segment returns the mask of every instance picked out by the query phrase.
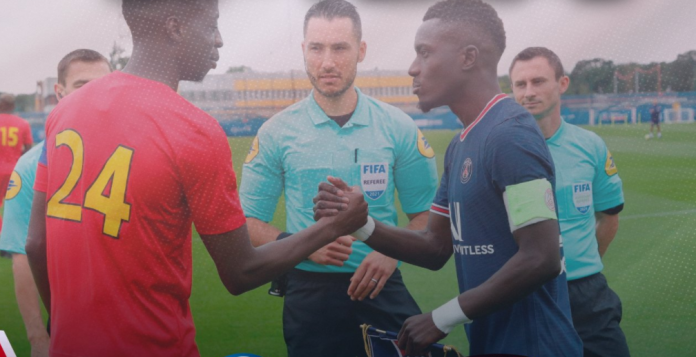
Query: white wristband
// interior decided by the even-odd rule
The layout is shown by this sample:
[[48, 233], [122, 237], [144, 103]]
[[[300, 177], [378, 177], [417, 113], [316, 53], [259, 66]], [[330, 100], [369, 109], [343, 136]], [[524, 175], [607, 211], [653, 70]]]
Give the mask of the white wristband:
[[465, 315], [460, 306], [457, 297], [455, 298], [436, 309], [432, 311], [432, 315], [433, 321], [437, 328], [446, 334], [450, 333], [454, 327], [458, 325], [473, 322]]
[[351, 234], [354, 237], [363, 242], [364, 242], [371, 236], [375, 229], [375, 223], [372, 217], [368, 216], [367, 219], [367, 223], [362, 227], [355, 232]]

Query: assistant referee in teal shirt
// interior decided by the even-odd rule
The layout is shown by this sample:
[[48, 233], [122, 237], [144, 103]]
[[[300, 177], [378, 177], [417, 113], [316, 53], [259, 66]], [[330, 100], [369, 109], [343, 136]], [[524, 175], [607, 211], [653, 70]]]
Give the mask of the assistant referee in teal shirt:
[[[284, 191], [287, 233], [297, 232], [314, 224], [313, 207], [319, 184], [331, 175], [346, 179], [350, 185], [360, 186], [369, 205], [370, 216], [386, 224], [396, 225], [395, 191], [397, 190], [402, 209], [410, 218], [409, 229], [423, 229], [427, 223], [428, 211], [436, 191], [438, 179], [434, 152], [410, 117], [398, 109], [366, 95], [353, 85], [359, 63], [366, 55], [366, 44], [361, 39], [360, 17], [352, 4], [342, 0], [318, 2], [310, 8], [305, 17], [303, 50], [306, 70], [313, 88], [309, 96], [272, 117], [261, 128], [253, 143], [243, 168], [240, 196], [252, 242], [258, 246], [288, 235], [270, 225], [280, 196]], [[283, 311], [283, 329], [289, 357], [326, 356], [365, 356], [360, 324], [365, 323], [381, 329], [399, 331], [404, 321], [412, 315], [420, 314], [420, 310], [403, 283], [396, 261], [373, 250], [363, 243], [346, 236], [316, 252], [289, 273]]]
[[563, 242], [573, 323], [583, 342], [585, 357], [594, 356], [621, 357], [630, 355], [625, 336], [619, 325], [622, 314], [621, 300], [609, 287], [602, 271], [602, 258], [618, 229], [618, 215], [624, 204], [621, 179], [611, 154], [602, 139], [592, 132], [567, 123], [561, 117], [561, 95], [568, 88], [569, 78], [565, 76], [561, 62], [556, 54], [544, 47], [532, 47], [524, 50], [515, 57], [510, 69], [510, 76], [515, 99], [535, 116], [549, 148], [555, 165], [558, 214]]

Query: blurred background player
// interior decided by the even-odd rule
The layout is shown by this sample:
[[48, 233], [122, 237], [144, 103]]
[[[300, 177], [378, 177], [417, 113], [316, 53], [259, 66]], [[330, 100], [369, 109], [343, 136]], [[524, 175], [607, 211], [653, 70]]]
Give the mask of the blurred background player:
[[[493, 8], [480, 0], [448, 0], [437, 3], [428, 9], [415, 38], [416, 58], [409, 70], [420, 107], [425, 112], [443, 105], [448, 105], [466, 128], [451, 141], [444, 158], [445, 171], [431, 209], [427, 229], [417, 232], [394, 228], [371, 220], [357, 233], [372, 248], [406, 262], [431, 269], [442, 269], [454, 251], [460, 295], [430, 313], [414, 316], [406, 321], [398, 336], [398, 344], [409, 355], [419, 354], [426, 346], [443, 338], [456, 326], [465, 323], [471, 355], [500, 354], [553, 357], [582, 355], [582, 344], [572, 324], [553, 190], [555, 179], [552, 159], [541, 132], [529, 112], [502, 93], [497, 80], [497, 67], [507, 42], [502, 22]], [[316, 207], [316, 218], [332, 214], [343, 205], [336, 196], [350, 190], [341, 180], [331, 178], [336, 187], [322, 183]]]
[[648, 139], [653, 138], [653, 131], [656, 126], [657, 128], [657, 138], [661, 138], [660, 116], [661, 114], [661, 107], [655, 99], [653, 105], [650, 110], [651, 120], [650, 133], [645, 137]]
[[[39, 157], [44, 145], [43, 141], [35, 146], [19, 159], [15, 167], [6, 199], [5, 214], [3, 218], [4, 229], [0, 235], [0, 249], [12, 253], [15, 292], [17, 303], [24, 322], [33, 357], [48, 356], [49, 336], [43, 323], [38, 293], [30, 269], [26, 256], [25, 247], [34, 192], [33, 187]], [[112, 69], [107, 59], [96, 51], [85, 49], [79, 49], [68, 54], [58, 63], [58, 80], [54, 88], [58, 101], [89, 82], [110, 73]]]
[[[398, 109], [367, 96], [354, 86], [358, 63], [366, 56], [366, 43], [361, 40], [361, 22], [355, 6], [344, 0], [324, 0], [312, 6], [305, 16], [303, 50], [307, 74], [314, 88], [308, 97], [271, 118], [261, 128], [244, 166], [240, 193], [252, 240], [258, 246], [289, 235], [269, 225], [281, 194], [284, 189], [288, 232], [296, 232], [314, 225], [312, 206], [318, 185], [329, 175], [341, 175], [352, 185], [360, 185], [373, 218], [392, 226], [397, 225], [397, 213], [394, 203], [396, 189], [403, 209], [410, 219], [409, 229], [422, 230], [427, 223], [428, 209], [436, 190], [437, 174], [434, 152], [410, 117]], [[353, 237], [346, 236], [314, 253], [289, 273], [283, 311], [283, 328], [289, 356], [365, 356], [363, 339], [359, 326], [365, 323], [384, 329], [398, 330], [407, 318], [421, 312], [403, 282], [396, 260], [374, 251], [362, 242], [352, 243]]]
[[602, 272], [602, 259], [617, 232], [619, 224], [619, 215], [624, 205], [622, 183], [612, 156], [602, 139], [594, 133], [567, 123], [561, 117], [561, 95], [568, 89], [570, 79], [564, 74], [562, 63], [555, 53], [544, 47], [532, 47], [524, 50], [515, 57], [510, 68], [510, 76], [515, 99], [535, 117], [552, 155], [556, 171], [556, 183], [555, 190], [567, 269], [569, 295], [574, 326], [583, 341], [584, 356], [619, 357], [630, 356], [625, 336], [619, 325], [622, 315], [621, 300], [610, 288]]
[[[1, 94], [0, 97], [0, 208], [2, 206], [6, 192], [7, 192], [12, 172], [16, 163], [22, 154], [26, 152], [32, 147], [33, 141], [31, 130], [29, 123], [23, 119], [12, 114], [15, 109], [15, 97], [10, 94]], [[0, 223], [0, 233], [2, 230], [2, 223]]]
[[216, 25], [219, 14], [217, 0], [123, 0], [123, 14], [133, 35], [133, 54], [125, 69], [87, 83], [84, 88], [63, 98], [47, 119], [46, 142], [38, 164], [26, 252], [38, 289], [51, 318], [50, 354], [56, 356], [199, 356], [189, 302], [192, 280], [192, 222], [214, 261], [223, 284], [231, 294], [239, 294], [267, 282], [339, 236], [352, 232], [366, 222], [367, 206], [362, 195], [353, 195], [346, 215], [323, 221], [285, 240], [257, 249], [250, 244], [239, 200], [228, 140], [217, 121], [175, 93], [180, 80], [200, 81], [216, 64], [223, 41]]

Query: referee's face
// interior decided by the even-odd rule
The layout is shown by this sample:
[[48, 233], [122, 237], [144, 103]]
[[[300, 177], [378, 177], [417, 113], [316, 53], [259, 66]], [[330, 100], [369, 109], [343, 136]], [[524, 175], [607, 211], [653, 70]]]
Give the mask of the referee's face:
[[526, 61], [517, 61], [514, 65], [510, 72], [510, 77], [512, 84], [513, 93], [516, 101], [523, 106], [538, 120], [546, 118], [555, 110], [560, 110], [561, 94], [568, 88], [569, 82], [568, 77], [564, 76], [558, 79], [553, 68], [545, 57], [538, 56]]
[[308, 22], [302, 47], [304, 55], [306, 71], [313, 86], [318, 93], [329, 98], [341, 97], [353, 84], [357, 71], [357, 64], [364, 59], [366, 51], [366, 43], [358, 39], [354, 29], [352, 20], [346, 17], [329, 20], [325, 18], [311, 18]]

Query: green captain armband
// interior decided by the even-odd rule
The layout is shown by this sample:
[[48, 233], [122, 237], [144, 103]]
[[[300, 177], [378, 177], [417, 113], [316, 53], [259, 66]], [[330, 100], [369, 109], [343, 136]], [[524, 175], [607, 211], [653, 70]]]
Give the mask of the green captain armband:
[[508, 216], [510, 228], [512, 232], [523, 227], [549, 219], [556, 220], [557, 216], [555, 208], [553, 189], [549, 181], [545, 179], [538, 179], [521, 183], [515, 185], [507, 186], [503, 196]]

